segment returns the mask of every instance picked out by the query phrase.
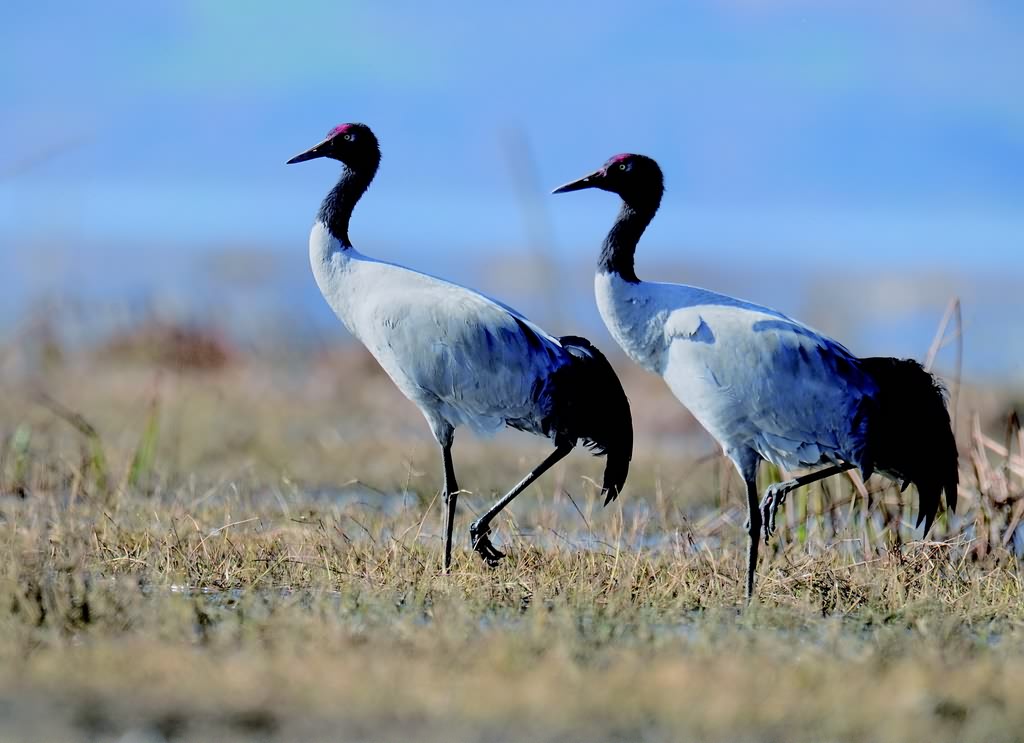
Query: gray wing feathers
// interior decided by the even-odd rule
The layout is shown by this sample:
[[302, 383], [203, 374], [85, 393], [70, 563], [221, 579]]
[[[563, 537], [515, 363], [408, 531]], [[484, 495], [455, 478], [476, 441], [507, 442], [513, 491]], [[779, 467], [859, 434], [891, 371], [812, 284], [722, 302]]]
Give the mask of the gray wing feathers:
[[866, 439], [866, 417], [862, 409], [864, 398], [875, 394], [874, 382], [860, 368], [859, 361], [841, 346], [824, 337], [815, 335], [800, 326], [800, 332], [793, 332], [782, 326], [765, 331], [777, 336], [761, 373], [753, 381], [753, 417], [766, 446], [776, 452], [770, 460], [790, 459], [801, 465], [810, 466], [829, 460], [841, 459], [861, 465]]
[[[749, 323], [749, 317], [727, 312], [720, 314], [704, 313], [711, 318], [709, 330], [710, 346], [704, 359], [717, 390], [712, 398], [720, 408], [716, 428], [730, 444], [745, 442], [768, 460], [787, 467], [807, 466], [840, 459], [860, 464], [866, 440], [866, 419], [861, 409], [864, 399], [876, 393], [872, 379], [861, 369], [859, 360], [841, 345], [785, 317], [761, 317], [746, 327], [752, 332], [736, 333], [721, 323]], [[698, 337], [679, 335], [674, 343], [695, 343]]]
[[378, 358], [405, 393], [421, 404], [435, 401], [445, 407], [440, 412], [454, 424], [467, 423], [480, 430], [495, 428], [508, 418], [529, 417], [539, 389], [553, 370], [567, 362], [565, 352], [557, 342], [518, 316], [484, 297], [461, 287], [435, 286], [409, 288], [379, 305], [388, 310], [378, 319], [387, 332], [381, 334], [385, 347]]

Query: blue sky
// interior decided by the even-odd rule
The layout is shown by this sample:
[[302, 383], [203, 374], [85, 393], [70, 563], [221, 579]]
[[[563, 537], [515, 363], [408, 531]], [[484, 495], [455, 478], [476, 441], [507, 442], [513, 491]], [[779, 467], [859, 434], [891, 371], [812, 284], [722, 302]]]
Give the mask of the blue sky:
[[[639, 259], [677, 267], [681, 279], [690, 263], [726, 273], [789, 272], [800, 287], [820, 275], [942, 272], [953, 277], [951, 290], [969, 294], [990, 277], [1024, 276], [1024, 4], [957, 0], [858, 1], [722, 0], [686, 3], [303, 3], [179, 2], [79, 4], [6, 3], [0, 13], [0, 101], [0, 271], [18, 278], [19, 290], [74, 291], [77, 281], [99, 271], [107, 291], [160, 283], [160, 273], [115, 257], [144, 254], [159, 269], [226, 246], [296, 252], [301, 267], [309, 221], [336, 171], [326, 162], [288, 168], [282, 163], [340, 121], [361, 120], [373, 125], [384, 146], [383, 170], [355, 220], [353, 239], [423, 268], [487, 252], [515, 252], [529, 240], [511, 161], [521, 155], [509, 142], [528, 141], [535, 203], [545, 210], [559, 254], [569, 261], [590, 258], [613, 216], [614, 202], [605, 193], [547, 198], [543, 192], [592, 168], [615, 152], [638, 151], [657, 157], [666, 172], [669, 192]], [[61, 273], [38, 268], [41, 245], [61, 255]], [[787, 301], [785, 292], [764, 290], [750, 280], [751, 299]], [[101, 267], [77, 254], [100, 245]], [[994, 318], [1021, 309], [994, 307]]]

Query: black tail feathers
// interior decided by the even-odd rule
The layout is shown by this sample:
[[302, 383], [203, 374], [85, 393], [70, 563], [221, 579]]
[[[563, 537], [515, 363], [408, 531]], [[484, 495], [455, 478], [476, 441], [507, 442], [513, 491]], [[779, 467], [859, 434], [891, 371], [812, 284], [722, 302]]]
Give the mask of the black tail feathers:
[[577, 361], [562, 370], [555, 396], [556, 416], [559, 422], [558, 428], [572, 439], [581, 441], [597, 455], [607, 456], [602, 487], [606, 505], [618, 496], [626, 481], [632, 454], [633, 434], [630, 406], [619, 379], [604, 355], [585, 338], [574, 336], [559, 337], [559, 342]]
[[879, 389], [875, 410], [870, 419], [868, 434], [868, 451], [873, 467], [901, 480], [904, 488], [910, 481], [916, 485], [919, 495], [918, 527], [924, 522], [924, 534], [928, 533], [939, 508], [943, 491], [949, 511], [955, 511], [957, 501], [958, 471], [958, 454], [946, 403], [945, 390], [937, 379], [914, 360], [876, 357], [863, 359], [863, 367], [873, 378]]

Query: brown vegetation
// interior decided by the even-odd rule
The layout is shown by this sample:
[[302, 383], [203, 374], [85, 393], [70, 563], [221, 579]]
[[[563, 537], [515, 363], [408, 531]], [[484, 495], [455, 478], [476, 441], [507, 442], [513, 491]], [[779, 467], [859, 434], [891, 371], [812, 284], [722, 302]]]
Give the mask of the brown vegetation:
[[[928, 543], [907, 524], [914, 499], [881, 481], [834, 480], [789, 499], [784, 526], [760, 565], [758, 603], [742, 608], [743, 508], [736, 480], [657, 381], [620, 364], [636, 409], [674, 411], [675, 425], [639, 423], [634, 473], [620, 502], [601, 510], [594, 481], [601, 463], [578, 451], [517, 501], [497, 530], [511, 557], [491, 571], [467, 549], [458, 551], [454, 575], [439, 576], [439, 461], [420, 416], [358, 350], [286, 367], [244, 358], [196, 376], [149, 362], [126, 364], [74, 354], [34, 375], [7, 374], [0, 394], [0, 739], [165, 740], [390, 740], [793, 741], [1020, 740], [1024, 714], [1016, 702], [1024, 677], [1024, 615], [1018, 542], [1024, 491], [1024, 440], [996, 396], [966, 390], [961, 398], [962, 504], [955, 519], [940, 519]], [[455, 448], [460, 481], [469, 489], [457, 527], [465, 547], [468, 521], [548, 451], [542, 441], [512, 434], [481, 442], [462, 432]]]

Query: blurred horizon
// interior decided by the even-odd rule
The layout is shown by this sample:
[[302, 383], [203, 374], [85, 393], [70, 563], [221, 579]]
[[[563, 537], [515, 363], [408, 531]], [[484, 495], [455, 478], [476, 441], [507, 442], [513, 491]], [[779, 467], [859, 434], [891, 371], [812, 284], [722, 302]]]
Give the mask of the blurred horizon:
[[314, 3], [269, 7], [195, 2], [109, 3], [101, 9], [45, 2], [0, 9], [0, 34], [9, 73], [0, 79], [0, 220], [0, 338], [42, 302], [66, 301], [83, 311], [150, 301], [194, 321], [260, 323], [252, 315], [262, 311], [331, 338], [345, 339], [309, 277], [305, 239], [320, 200], [338, 174], [333, 162], [286, 167], [283, 162], [342, 120], [369, 122], [383, 142], [382, 172], [354, 216], [352, 236], [362, 251], [472, 285], [520, 307], [557, 333], [584, 332], [609, 345], [589, 293], [593, 260], [618, 205], [610, 194], [548, 195], [551, 188], [591, 170], [617, 151], [639, 151], [657, 158], [667, 175], [666, 201], [637, 252], [640, 276], [697, 283], [780, 309], [835, 336], [856, 353], [924, 356], [951, 297], [963, 298], [965, 375], [1020, 384], [1024, 378], [1024, 5], [953, 0], [899, 3], [727, 0], [695, 4], [527, 3], [518, 6]]

